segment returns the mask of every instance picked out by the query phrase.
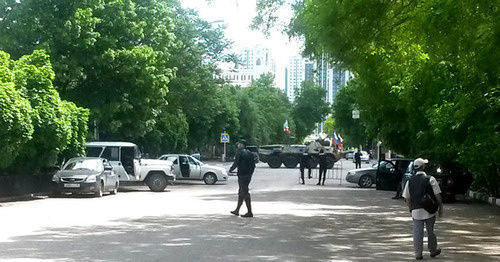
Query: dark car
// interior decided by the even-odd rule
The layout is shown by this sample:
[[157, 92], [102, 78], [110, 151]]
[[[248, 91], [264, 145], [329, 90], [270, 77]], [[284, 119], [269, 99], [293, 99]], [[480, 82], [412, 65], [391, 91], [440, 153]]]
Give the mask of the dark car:
[[110, 163], [105, 158], [83, 157], [79, 157], [77, 158], [72, 158], [64, 165], [62, 169], [55, 174], [52, 179], [53, 189], [53, 195], [57, 195], [61, 193], [91, 193], [98, 197], [102, 197], [104, 192], [109, 192], [116, 195], [119, 184], [119, 180]]
[[389, 190], [396, 191], [408, 166], [414, 159], [394, 158], [396, 159], [390, 159], [382, 160], [378, 166], [376, 174], [376, 190]]
[[[455, 195], [461, 195], [465, 194], [471, 185], [473, 181], [473, 177], [469, 170], [462, 165], [458, 163], [454, 162], [446, 162], [442, 163], [435, 161], [430, 161], [427, 165], [426, 172], [427, 174], [435, 177], [441, 189], [444, 202], [450, 202], [455, 201]], [[403, 181], [405, 185], [410, 176], [415, 173], [413, 169], [413, 161], [408, 167], [405, 173]]]

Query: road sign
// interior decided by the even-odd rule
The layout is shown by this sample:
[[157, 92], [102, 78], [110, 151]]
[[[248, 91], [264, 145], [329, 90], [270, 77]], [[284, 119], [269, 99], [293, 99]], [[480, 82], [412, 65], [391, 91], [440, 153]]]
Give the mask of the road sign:
[[225, 133], [221, 133], [220, 142], [223, 143], [230, 143], [230, 138], [229, 134]]

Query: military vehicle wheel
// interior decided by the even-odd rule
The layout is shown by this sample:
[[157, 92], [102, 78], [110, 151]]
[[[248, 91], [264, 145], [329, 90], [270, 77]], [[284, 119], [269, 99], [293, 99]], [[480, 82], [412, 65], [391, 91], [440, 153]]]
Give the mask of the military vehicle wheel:
[[292, 156], [285, 156], [283, 160], [283, 164], [288, 168], [295, 168], [298, 164], [298, 159]]
[[327, 167], [328, 169], [332, 169], [336, 161], [335, 162], [335, 157], [333, 156], [327, 156]]
[[272, 168], [277, 168], [281, 167], [281, 163], [282, 165], [280, 158], [277, 156], [270, 156], [268, 159], [268, 165]]

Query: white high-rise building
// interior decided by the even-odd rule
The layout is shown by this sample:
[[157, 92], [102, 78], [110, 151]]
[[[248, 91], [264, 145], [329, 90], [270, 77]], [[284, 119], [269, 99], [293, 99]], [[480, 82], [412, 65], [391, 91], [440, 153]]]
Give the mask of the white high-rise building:
[[340, 69], [328, 63], [325, 56], [320, 59], [318, 59], [316, 65], [317, 79], [316, 83], [322, 87], [326, 90], [325, 99], [329, 104], [333, 104], [336, 94], [339, 90], [341, 86], [345, 86], [348, 81], [353, 78], [352, 73], [348, 71]]
[[285, 92], [287, 96], [290, 101], [294, 101], [296, 92], [301, 86], [303, 82], [307, 80], [309, 81], [313, 81], [314, 63], [308, 59], [300, 56], [294, 56], [290, 58], [288, 65], [285, 69]]

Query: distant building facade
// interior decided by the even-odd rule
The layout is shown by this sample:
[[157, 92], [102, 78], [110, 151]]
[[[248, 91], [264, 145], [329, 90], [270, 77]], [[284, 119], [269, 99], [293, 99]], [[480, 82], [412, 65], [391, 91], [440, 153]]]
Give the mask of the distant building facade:
[[233, 85], [239, 85], [246, 88], [253, 81], [259, 78], [262, 74], [269, 73], [276, 75], [276, 63], [272, 55], [271, 49], [263, 46], [252, 46], [254, 47], [243, 48], [237, 51], [239, 62], [236, 66], [227, 64], [218, 67], [223, 71], [219, 77], [226, 80]]
[[315, 66], [313, 62], [306, 58], [299, 56], [294, 56], [289, 59], [288, 65], [285, 69], [285, 92], [290, 102], [295, 100], [296, 90], [300, 89], [301, 86], [304, 81], [314, 81], [314, 70]]

